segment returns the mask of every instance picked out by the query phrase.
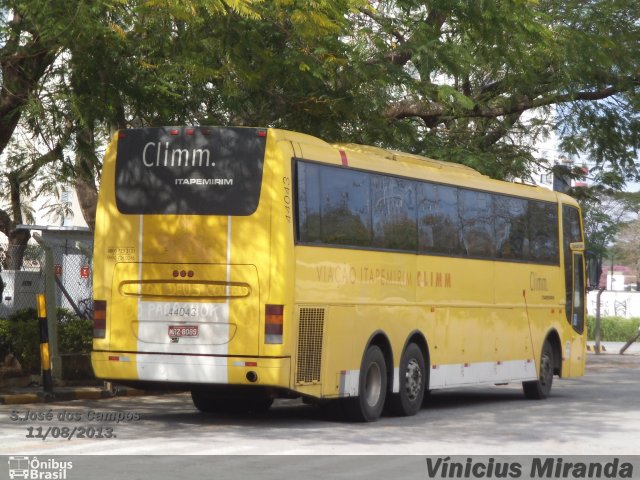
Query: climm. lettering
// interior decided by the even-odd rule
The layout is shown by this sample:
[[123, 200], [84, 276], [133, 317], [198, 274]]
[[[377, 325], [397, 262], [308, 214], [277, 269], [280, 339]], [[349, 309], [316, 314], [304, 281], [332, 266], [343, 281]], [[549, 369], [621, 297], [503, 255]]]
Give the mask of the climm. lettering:
[[420, 287], [445, 288], [452, 288], [452, 277], [451, 273], [445, 272], [446, 273], [438, 272], [417, 271], [417, 286]]
[[161, 143], [148, 142], [144, 147], [142, 154], [142, 161], [146, 167], [175, 166], [200, 166], [211, 167], [216, 166], [214, 162], [210, 161], [210, 153], [209, 149], [175, 149], [169, 148], [169, 142]]

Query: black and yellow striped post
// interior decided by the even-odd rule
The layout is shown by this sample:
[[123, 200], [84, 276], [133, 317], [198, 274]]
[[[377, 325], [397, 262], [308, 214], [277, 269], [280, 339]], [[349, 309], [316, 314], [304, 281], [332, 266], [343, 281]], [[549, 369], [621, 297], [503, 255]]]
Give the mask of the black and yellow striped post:
[[37, 307], [39, 327], [40, 347], [40, 353], [42, 370], [44, 391], [48, 393], [53, 393], [53, 384], [51, 370], [51, 361], [50, 357], [47, 318], [45, 294], [37, 294]]

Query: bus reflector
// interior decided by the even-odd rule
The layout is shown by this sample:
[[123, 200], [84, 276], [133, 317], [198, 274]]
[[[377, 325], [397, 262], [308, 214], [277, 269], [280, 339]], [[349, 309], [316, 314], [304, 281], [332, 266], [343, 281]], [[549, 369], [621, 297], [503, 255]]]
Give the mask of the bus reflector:
[[106, 300], [94, 300], [93, 323], [93, 338], [106, 338]]
[[283, 321], [284, 305], [265, 305], [265, 344], [283, 344]]
[[130, 357], [124, 356], [109, 356], [108, 359], [109, 361], [124, 362], [130, 362]]
[[342, 164], [344, 166], [349, 166], [348, 159], [345, 151], [343, 150], [339, 150], [340, 155]]

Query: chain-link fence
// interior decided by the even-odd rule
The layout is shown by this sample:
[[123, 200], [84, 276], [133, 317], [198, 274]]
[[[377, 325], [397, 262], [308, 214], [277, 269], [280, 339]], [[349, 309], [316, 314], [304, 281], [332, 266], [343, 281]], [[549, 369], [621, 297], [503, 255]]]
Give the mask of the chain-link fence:
[[[91, 246], [82, 242], [58, 240], [39, 244], [30, 244], [25, 247], [0, 244], [0, 274], [2, 282], [0, 288], [0, 365], [9, 354], [20, 362], [22, 375], [38, 373], [40, 367], [36, 304], [36, 294], [47, 294], [47, 310], [55, 312], [59, 358], [57, 365], [62, 370], [57, 373], [58, 378], [67, 380], [92, 377], [88, 353], [91, 347], [92, 285], [92, 269]], [[5, 375], [7, 371], [0, 371], [0, 378]], [[52, 251], [47, 254], [48, 247]]]
[[[0, 312], [0, 318], [7, 318], [21, 309], [36, 307], [36, 294], [45, 292], [47, 268], [53, 269], [54, 273], [56, 306], [75, 312], [79, 317], [90, 318], [92, 310], [92, 267], [90, 246], [67, 243], [52, 243], [53, 264], [48, 266], [44, 246], [30, 244], [25, 248], [0, 244], [0, 274], [2, 278]], [[23, 265], [19, 270], [4, 268], [11, 263]], [[21, 254], [22, 262], [15, 259]]]

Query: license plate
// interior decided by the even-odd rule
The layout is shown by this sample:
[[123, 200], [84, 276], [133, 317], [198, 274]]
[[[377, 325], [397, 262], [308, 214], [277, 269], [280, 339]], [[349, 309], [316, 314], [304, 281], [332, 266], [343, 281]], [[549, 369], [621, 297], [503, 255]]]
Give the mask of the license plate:
[[192, 326], [168, 326], [168, 336], [172, 338], [181, 337], [198, 337], [198, 328], [197, 324]]

